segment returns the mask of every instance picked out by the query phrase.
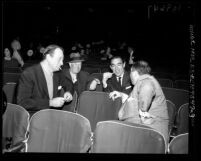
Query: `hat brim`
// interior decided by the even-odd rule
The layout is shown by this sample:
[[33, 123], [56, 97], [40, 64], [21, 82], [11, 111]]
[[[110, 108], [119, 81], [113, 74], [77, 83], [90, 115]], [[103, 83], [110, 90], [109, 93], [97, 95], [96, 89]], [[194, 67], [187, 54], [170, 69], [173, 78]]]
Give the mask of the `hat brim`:
[[65, 63], [71, 63], [82, 62], [85, 60], [81, 59], [79, 60], [70, 60]]

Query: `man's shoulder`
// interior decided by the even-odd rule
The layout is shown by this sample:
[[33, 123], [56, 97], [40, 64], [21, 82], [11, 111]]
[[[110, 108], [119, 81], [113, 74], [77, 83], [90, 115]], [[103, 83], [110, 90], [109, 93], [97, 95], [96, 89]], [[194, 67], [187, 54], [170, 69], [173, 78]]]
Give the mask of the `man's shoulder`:
[[25, 69], [24, 69], [23, 73], [27, 73], [40, 72], [39, 70], [40, 66], [40, 64], [35, 64], [35, 65], [28, 67]]
[[80, 76], [83, 76], [88, 77], [90, 74], [88, 72], [80, 70], [82, 71], [79, 72]]

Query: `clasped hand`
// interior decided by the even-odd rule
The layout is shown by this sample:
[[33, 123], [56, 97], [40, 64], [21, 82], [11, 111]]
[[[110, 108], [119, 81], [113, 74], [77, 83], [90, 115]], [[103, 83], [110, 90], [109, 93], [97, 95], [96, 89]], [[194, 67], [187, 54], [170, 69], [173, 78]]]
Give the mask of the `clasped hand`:
[[100, 80], [99, 79], [95, 79], [91, 82], [89, 90], [95, 90], [97, 85], [100, 84]]
[[64, 97], [58, 97], [54, 98], [51, 100], [50, 101], [50, 106], [55, 107], [59, 107], [64, 106], [62, 105], [66, 102], [70, 102], [73, 98], [70, 92], [65, 92], [64, 95]]
[[122, 93], [117, 91], [114, 91], [109, 93], [109, 99], [110, 97], [113, 101], [114, 100], [119, 97], [122, 97]]

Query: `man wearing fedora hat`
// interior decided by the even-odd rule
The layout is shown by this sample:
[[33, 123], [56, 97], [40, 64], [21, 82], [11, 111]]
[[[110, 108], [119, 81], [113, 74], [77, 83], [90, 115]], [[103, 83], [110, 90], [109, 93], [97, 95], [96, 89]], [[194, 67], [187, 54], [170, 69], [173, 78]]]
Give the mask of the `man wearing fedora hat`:
[[67, 61], [69, 68], [64, 68], [62, 71], [64, 75], [66, 78], [71, 80], [74, 86], [74, 90], [77, 92], [78, 96], [79, 98], [79, 96], [83, 91], [95, 89], [94, 88], [93, 86], [96, 85], [94, 82], [100, 83], [98, 79], [92, 78], [91, 78], [89, 73], [86, 72], [81, 70], [82, 64], [82, 63], [84, 60], [80, 53], [75, 51], [76, 52], [71, 53], [69, 59]]

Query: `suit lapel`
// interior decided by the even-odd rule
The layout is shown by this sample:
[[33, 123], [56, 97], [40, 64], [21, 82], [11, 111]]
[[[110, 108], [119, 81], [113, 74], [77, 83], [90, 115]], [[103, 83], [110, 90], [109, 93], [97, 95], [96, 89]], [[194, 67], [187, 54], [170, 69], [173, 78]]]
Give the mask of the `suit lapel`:
[[69, 69], [64, 69], [64, 72], [63, 70], [65, 77], [66, 77], [72, 81], [72, 80]]
[[121, 87], [117, 81], [116, 75], [114, 73], [112, 77], [112, 83], [113, 81], [112, 85], [113, 83], [117, 90], [118, 89], [120, 91], [121, 91]]
[[42, 68], [41, 63], [40, 65], [39, 63], [38, 68], [37, 70], [41, 72], [37, 72], [39, 76], [40, 77], [36, 77], [40, 79], [40, 80], [37, 81], [40, 82], [39, 85], [42, 92], [47, 98], [49, 98], [48, 89], [46, 80], [43, 69]]
[[126, 72], [124, 72], [122, 83], [122, 87], [125, 87], [126, 84], [128, 79], [128, 73]]
[[58, 79], [59, 79], [56, 73], [53, 73], [53, 98], [57, 96], [57, 94], [59, 83], [58, 85], [59, 81]]

